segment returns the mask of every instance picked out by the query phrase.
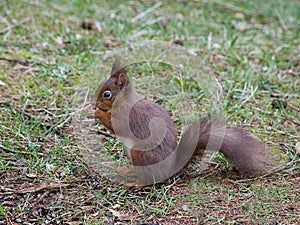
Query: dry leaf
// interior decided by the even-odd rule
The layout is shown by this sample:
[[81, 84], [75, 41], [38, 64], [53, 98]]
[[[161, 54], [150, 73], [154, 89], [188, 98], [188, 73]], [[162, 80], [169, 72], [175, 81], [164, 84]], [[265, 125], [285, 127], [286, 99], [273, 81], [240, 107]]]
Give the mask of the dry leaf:
[[26, 174], [26, 177], [31, 178], [37, 178], [37, 174]]
[[243, 19], [245, 17], [243, 13], [242, 13], [237, 12], [237, 14], [236, 12], [234, 16], [236, 17], [234, 18]]

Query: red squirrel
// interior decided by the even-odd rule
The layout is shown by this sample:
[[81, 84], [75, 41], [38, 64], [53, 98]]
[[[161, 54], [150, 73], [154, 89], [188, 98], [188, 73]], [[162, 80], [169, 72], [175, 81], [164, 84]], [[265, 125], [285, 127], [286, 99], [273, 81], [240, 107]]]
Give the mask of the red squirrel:
[[127, 170], [122, 167], [116, 169], [117, 172], [127, 175], [133, 174], [137, 175], [137, 183], [144, 185], [150, 184], [161, 181], [173, 175], [183, 168], [194, 155], [202, 155], [205, 149], [219, 151], [227, 158], [242, 172], [248, 175], [253, 175], [262, 174], [272, 169], [275, 165], [273, 158], [266, 146], [253, 135], [245, 130], [238, 128], [226, 127], [219, 119], [211, 120], [205, 119], [191, 124], [177, 145], [175, 126], [173, 120], [164, 108], [159, 105], [141, 98], [134, 89], [127, 75], [127, 67], [121, 65], [117, 59], [113, 66], [109, 79], [100, 84], [92, 100], [92, 104], [93, 110], [88, 113], [89, 117], [99, 119], [103, 125], [114, 133], [123, 141], [127, 148], [127, 154], [134, 169]]

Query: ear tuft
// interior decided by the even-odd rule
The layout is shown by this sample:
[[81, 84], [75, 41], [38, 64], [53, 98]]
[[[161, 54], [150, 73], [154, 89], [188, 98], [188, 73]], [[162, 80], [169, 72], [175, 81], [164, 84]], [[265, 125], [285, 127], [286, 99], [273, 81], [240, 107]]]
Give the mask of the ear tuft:
[[125, 75], [127, 72], [127, 66], [122, 65], [121, 62], [120, 57], [117, 57], [114, 62], [112, 68], [111, 73], [111, 77], [116, 77], [120, 74], [124, 73]]

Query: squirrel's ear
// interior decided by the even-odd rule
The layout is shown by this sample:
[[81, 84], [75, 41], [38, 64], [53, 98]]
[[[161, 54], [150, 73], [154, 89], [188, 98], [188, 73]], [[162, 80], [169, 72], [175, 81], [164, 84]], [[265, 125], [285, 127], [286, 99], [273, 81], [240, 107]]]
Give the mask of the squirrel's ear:
[[125, 66], [121, 67], [120, 67], [115, 70], [112, 70], [111, 73], [111, 77], [117, 78], [120, 74], [122, 74], [126, 75], [127, 73], [127, 67]]
[[117, 86], [121, 87], [121, 89], [129, 84], [129, 79], [127, 75], [125, 74], [127, 73], [118, 73], [116, 76], [116, 83], [115, 81], [116, 85], [119, 85]]
[[121, 87], [122, 88], [128, 85], [129, 83], [129, 79], [127, 75], [127, 66], [122, 65], [118, 56], [115, 60], [114, 64], [113, 64], [111, 72], [111, 76], [112, 78], [116, 78], [116, 80], [115, 84]]

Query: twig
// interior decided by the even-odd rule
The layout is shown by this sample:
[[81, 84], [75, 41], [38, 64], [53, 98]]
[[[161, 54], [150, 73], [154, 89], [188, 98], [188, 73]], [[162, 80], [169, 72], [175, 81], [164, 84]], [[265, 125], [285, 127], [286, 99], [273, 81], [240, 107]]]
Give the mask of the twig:
[[187, 180], [194, 179], [200, 177], [200, 179], [202, 179], [212, 176], [212, 175], [217, 173], [220, 171], [217, 169], [219, 166], [219, 164], [218, 164], [212, 169], [206, 169], [200, 172], [201, 173], [191, 174], [187, 174], [184, 178], [183, 176], [182, 180]]
[[42, 139], [47, 142], [53, 144], [55, 144], [55, 142], [51, 140], [50, 139], [43, 136], [36, 136], [36, 138], [40, 139], [38, 140]]
[[36, 201], [36, 203], [39, 203], [45, 196], [49, 194], [49, 191], [45, 191]]
[[300, 108], [299, 108], [295, 106], [290, 103], [287, 103], [287, 106], [299, 112], [300, 112]]
[[253, 199], [253, 195], [248, 198], [248, 199], [234, 207], [232, 208], [237, 209], [242, 208], [242, 207]]
[[18, 63], [22, 65], [27, 66], [30, 64], [40, 64], [42, 63], [38, 63], [31, 60], [23, 60], [15, 58], [8, 58], [1, 56], [0, 55], [0, 60], [4, 60], [9, 62]]
[[64, 124], [65, 124], [70, 121], [70, 119], [73, 117], [71, 116], [75, 114], [73, 113], [71, 113], [63, 122], [57, 125], [57, 128], [60, 128], [64, 126]]
[[289, 45], [288, 44], [284, 44], [280, 46], [275, 49], [274, 51], [276, 54], [283, 50], [284, 49], [289, 47]]
[[162, 5], [164, 4], [160, 1], [158, 2], [153, 6], [144, 11], [130, 20], [131, 23], [135, 23], [139, 20], [144, 17], [148, 14], [149, 14], [154, 11], [154, 10], [158, 8]]
[[[19, 132], [15, 132], [16, 135], [23, 139], [23, 140], [28, 142], [28, 139], [25, 138], [24, 135], [23, 135]], [[11, 129], [1, 124], [0, 125], [1, 127], [9, 131], [10, 133], [11, 131]], [[1, 143], [0, 146], [2, 146]]]
[[3, 45], [18, 45], [29, 46], [36, 45], [36, 43], [32, 42], [21, 41], [19, 42], [10, 41], [6, 41], [1, 44]]
[[21, 25], [25, 23], [30, 21], [32, 19], [29, 17], [27, 17], [25, 18], [20, 21], [16, 23], [11, 26], [6, 27], [4, 30], [0, 31], [0, 35], [6, 33], [10, 31], [16, 27]]
[[13, 192], [14, 190], [10, 188], [7, 188], [1, 185], [0, 186], [0, 190], [8, 192]]
[[67, 110], [64, 108], [33, 108], [29, 109], [26, 109], [26, 111], [42, 112], [47, 111], [45, 110], [50, 111], [54, 111]]
[[300, 95], [298, 94], [293, 94], [285, 93], [287, 94], [279, 93], [273, 93], [272, 92], [271, 97], [278, 97], [293, 98], [300, 98]]
[[286, 30], [287, 32], [288, 28], [283, 19], [279, 11], [277, 10], [276, 9], [276, 14], [280, 22], [281, 26], [285, 32]]
[[84, 206], [80, 208], [82, 209], [78, 211], [73, 215], [68, 218], [69, 222], [70, 221], [75, 218], [79, 218], [77, 217], [82, 213], [87, 212], [87, 210], [91, 210], [95, 208], [95, 206], [91, 205], [87, 205], [89, 206]]
[[70, 212], [66, 212], [66, 213], [59, 215], [56, 217], [52, 219], [45, 222], [45, 224], [53, 224], [54, 221], [61, 221], [61, 217], [62, 218], [66, 216], [69, 216], [70, 214]]
[[38, 192], [43, 190], [59, 188], [66, 187], [70, 186], [71, 184], [52, 183], [48, 184], [50, 185], [42, 185], [38, 187], [33, 187], [26, 189], [16, 191], [14, 192], [20, 194], [33, 193]]
[[6, 211], [5, 214], [5, 218], [8, 225], [13, 225], [13, 224], [7, 215]]
[[231, 180], [229, 179], [230, 182], [234, 184], [238, 184], [249, 181], [253, 181], [261, 179], [269, 176], [270, 175], [280, 171], [284, 169], [289, 167], [289, 166], [294, 164], [295, 160], [295, 157], [294, 159], [284, 165], [276, 166], [276, 167], [272, 169], [268, 172], [260, 176], [255, 177], [246, 179], [239, 180], [237, 181]]
[[214, 3], [216, 3], [226, 8], [235, 12], [242, 13], [244, 13], [246, 15], [250, 15], [250, 12], [247, 11], [242, 9], [243, 8], [240, 8], [236, 6], [230, 4], [217, 1], [214, 1]]
[[269, 128], [271, 129], [277, 132], [277, 133], [285, 135], [290, 136], [294, 138], [298, 139], [300, 136], [294, 135], [291, 134], [277, 129], [274, 127]]
[[38, 155], [40, 156], [44, 156], [44, 153], [39, 152], [35, 153], [23, 151], [14, 150], [6, 147], [1, 144], [0, 145], [0, 150], [1, 148], [3, 149], [10, 152], [21, 154], [25, 154], [34, 156]]

